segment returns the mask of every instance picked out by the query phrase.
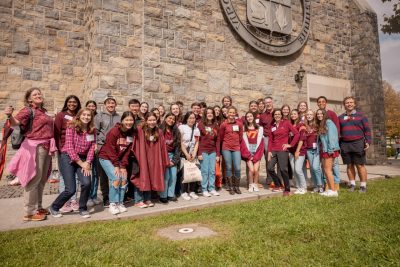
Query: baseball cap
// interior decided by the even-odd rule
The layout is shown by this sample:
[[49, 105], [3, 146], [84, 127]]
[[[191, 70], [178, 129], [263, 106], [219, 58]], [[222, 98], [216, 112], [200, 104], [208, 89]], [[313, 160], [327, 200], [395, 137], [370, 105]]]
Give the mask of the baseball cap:
[[107, 100], [111, 99], [112, 100], [116, 103], [117, 102], [115, 97], [112, 95], [110, 94], [106, 96], [103, 103], [105, 104]]

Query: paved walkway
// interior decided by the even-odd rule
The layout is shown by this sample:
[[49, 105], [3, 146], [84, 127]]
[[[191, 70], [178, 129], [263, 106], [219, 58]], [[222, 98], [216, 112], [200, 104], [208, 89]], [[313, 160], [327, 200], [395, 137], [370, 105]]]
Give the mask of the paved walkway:
[[[181, 199], [177, 202], [166, 205], [158, 203], [152, 208], [140, 209], [128, 204], [128, 212], [117, 215], [112, 215], [100, 205], [90, 209], [92, 217], [89, 219], [83, 219], [76, 213], [65, 214], [62, 218], [54, 218], [49, 215], [47, 220], [40, 222], [22, 222], [23, 212], [23, 197], [4, 198], [0, 199], [0, 213], [8, 216], [2, 216], [0, 223], [0, 231], [5, 231], [9, 230], [27, 228], [76, 223], [88, 221], [93, 221], [117, 219], [128, 218], [137, 218], [182, 210], [190, 210], [228, 203], [254, 200], [276, 196], [281, 196], [281, 193], [273, 193], [269, 190], [265, 189], [257, 193], [248, 193], [244, 187], [245, 179], [242, 179], [242, 189], [243, 194], [231, 196], [223, 189], [220, 196], [207, 198], [201, 197], [197, 200], [186, 201]], [[388, 165], [367, 166], [368, 175], [369, 179], [374, 179], [384, 177], [400, 176], [400, 160], [397, 161], [391, 160]], [[49, 206], [51, 202], [55, 199], [56, 195], [45, 195], [43, 200], [45, 208]], [[345, 182], [347, 179], [346, 171], [346, 166], [341, 165], [342, 178]], [[47, 187], [47, 193], [54, 191], [57, 184], [49, 184]], [[11, 190], [9, 186], [4, 186], [4, 188]], [[261, 180], [265, 182], [265, 175]], [[8, 190], [1, 188], [0, 191], [3, 190]], [[22, 190], [20, 189], [11, 189], [14, 190]], [[265, 170], [264, 166], [261, 170]]]

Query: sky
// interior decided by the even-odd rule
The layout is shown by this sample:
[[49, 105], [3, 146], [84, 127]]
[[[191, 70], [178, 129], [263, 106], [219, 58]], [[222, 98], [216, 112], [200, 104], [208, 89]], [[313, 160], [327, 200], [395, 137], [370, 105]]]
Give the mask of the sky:
[[[380, 31], [379, 35], [380, 43], [381, 54], [382, 72], [383, 79], [390, 83], [394, 88], [400, 91], [400, 34], [391, 35], [385, 34]], [[393, 14], [393, 3], [396, 3], [397, 0], [388, 3], [384, 3], [380, 0], [367, 0], [371, 7], [376, 11], [378, 19], [378, 29], [383, 23], [383, 15], [385, 14], [389, 15]]]

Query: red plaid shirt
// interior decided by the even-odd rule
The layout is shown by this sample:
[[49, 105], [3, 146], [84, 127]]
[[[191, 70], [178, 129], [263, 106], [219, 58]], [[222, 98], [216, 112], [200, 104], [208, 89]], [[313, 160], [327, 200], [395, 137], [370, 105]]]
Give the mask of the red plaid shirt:
[[90, 134], [86, 132], [80, 133], [76, 132], [75, 128], [68, 127], [66, 131], [65, 143], [61, 151], [68, 154], [72, 161], [76, 162], [80, 159], [79, 155], [86, 156], [86, 162], [92, 162], [94, 155], [96, 140], [96, 133], [94, 132]]

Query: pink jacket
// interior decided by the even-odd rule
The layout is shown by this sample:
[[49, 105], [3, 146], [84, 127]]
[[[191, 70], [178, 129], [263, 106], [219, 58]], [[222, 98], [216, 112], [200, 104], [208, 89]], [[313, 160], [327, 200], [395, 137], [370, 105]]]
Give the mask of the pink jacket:
[[[10, 162], [8, 166], [8, 171], [12, 174], [18, 177], [21, 184], [24, 188], [32, 179], [36, 174], [36, 149], [38, 145], [49, 142], [50, 140], [50, 146], [49, 155], [51, 155], [57, 150], [54, 138], [49, 139], [37, 140], [32, 140], [25, 138], [20, 147]], [[49, 169], [49, 175], [51, 171], [51, 163]]]

